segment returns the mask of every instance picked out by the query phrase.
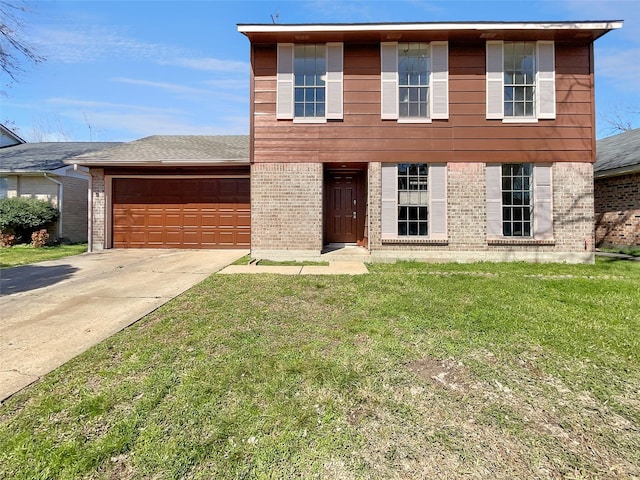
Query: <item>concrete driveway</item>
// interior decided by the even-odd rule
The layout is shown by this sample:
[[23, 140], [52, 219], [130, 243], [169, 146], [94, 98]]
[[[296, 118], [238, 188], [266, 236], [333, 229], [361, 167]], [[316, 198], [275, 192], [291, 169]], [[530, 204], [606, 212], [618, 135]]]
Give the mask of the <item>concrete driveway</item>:
[[97, 343], [130, 325], [202, 280], [246, 254], [248, 250], [159, 250], [121, 249], [81, 255], [8, 269], [0, 270], [0, 402]]

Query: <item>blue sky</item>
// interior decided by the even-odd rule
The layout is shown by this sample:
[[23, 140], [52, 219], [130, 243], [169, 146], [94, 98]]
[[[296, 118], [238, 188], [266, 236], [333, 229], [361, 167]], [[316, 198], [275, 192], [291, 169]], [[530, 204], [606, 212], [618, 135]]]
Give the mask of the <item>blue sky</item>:
[[623, 29], [611, 32], [596, 42], [596, 97], [598, 113], [597, 134], [599, 138], [611, 134], [603, 117], [618, 114], [631, 121], [634, 127], [640, 126], [640, 11], [638, 1], [588, 0], [512, 1], [334, 1], [330, 0], [300, 1], [70, 1], [60, 0], [27, 2], [33, 11], [25, 18], [27, 25], [24, 35], [48, 61], [31, 68], [0, 97], [0, 122], [7, 123], [28, 141], [127, 141], [155, 134], [249, 134], [249, 42], [236, 28], [236, 23], [271, 23], [274, 14], [281, 23], [377, 22], [425, 21], [626, 20]]

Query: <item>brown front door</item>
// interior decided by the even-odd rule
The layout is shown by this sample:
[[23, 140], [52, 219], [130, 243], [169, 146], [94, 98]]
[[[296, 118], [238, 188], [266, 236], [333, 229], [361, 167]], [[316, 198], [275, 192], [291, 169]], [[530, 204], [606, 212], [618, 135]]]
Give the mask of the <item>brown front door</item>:
[[327, 171], [325, 179], [326, 183], [325, 220], [326, 243], [355, 243], [361, 239], [362, 233], [359, 225], [364, 225], [364, 218], [360, 218], [364, 205], [359, 205], [362, 201], [359, 194], [361, 189], [360, 182], [360, 172]]

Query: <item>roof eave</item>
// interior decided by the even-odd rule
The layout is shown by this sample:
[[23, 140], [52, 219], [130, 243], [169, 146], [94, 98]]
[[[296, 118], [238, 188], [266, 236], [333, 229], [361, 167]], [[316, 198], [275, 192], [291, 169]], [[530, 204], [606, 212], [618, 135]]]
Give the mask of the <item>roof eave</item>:
[[237, 159], [218, 159], [196, 160], [155, 160], [143, 161], [137, 160], [133, 161], [127, 160], [86, 160], [78, 159], [64, 160], [67, 165], [76, 165], [90, 167], [105, 167], [116, 166], [147, 167], [151, 166], [160, 167], [197, 167], [249, 165], [251, 161], [247, 158], [241, 158]]
[[598, 179], [624, 175], [636, 173], [640, 172], [640, 162], [639, 164], [631, 165], [612, 169], [596, 171], [594, 173], [594, 177]]

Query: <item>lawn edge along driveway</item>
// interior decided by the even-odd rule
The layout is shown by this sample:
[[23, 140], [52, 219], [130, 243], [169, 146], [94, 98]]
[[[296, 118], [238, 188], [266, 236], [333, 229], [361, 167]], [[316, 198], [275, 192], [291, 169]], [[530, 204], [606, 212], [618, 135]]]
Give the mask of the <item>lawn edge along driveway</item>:
[[0, 274], [0, 309], [2, 313], [0, 324], [0, 402], [99, 342], [125, 328], [214, 273], [246, 254], [247, 250], [177, 250], [115, 249], [2, 270]]

